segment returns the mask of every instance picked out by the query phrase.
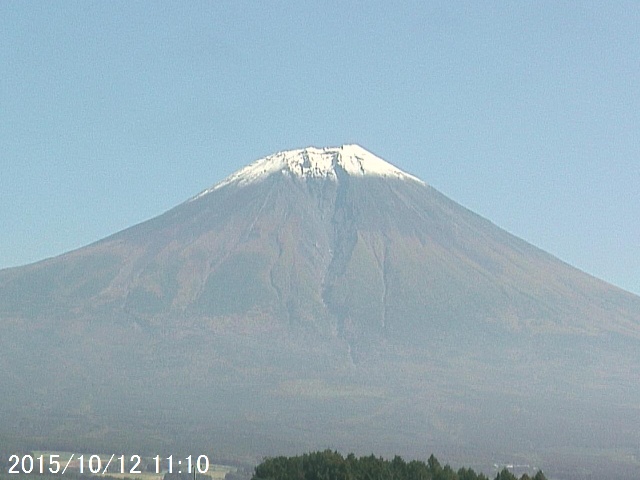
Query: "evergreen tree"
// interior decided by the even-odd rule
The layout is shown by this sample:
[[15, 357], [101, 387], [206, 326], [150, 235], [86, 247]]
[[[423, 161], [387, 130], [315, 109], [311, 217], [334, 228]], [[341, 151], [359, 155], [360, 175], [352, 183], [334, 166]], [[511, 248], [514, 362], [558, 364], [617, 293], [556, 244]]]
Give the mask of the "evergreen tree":
[[429, 471], [434, 477], [441, 472], [442, 468], [439, 462], [433, 454], [431, 454], [427, 462], [427, 465], [429, 469]]
[[[325, 451], [308, 453], [301, 456], [268, 458], [256, 467], [252, 480], [490, 480], [483, 474], [479, 474], [468, 468], [461, 468], [456, 472], [448, 465], [442, 466], [433, 454], [426, 462], [414, 460], [408, 463], [399, 456], [395, 456], [391, 461], [371, 455], [357, 458], [353, 453], [345, 457], [336, 451], [326, 450]], [[495, 480], [518, 480], [512, 472], [505, 468], [496, 475]], [[520, 480], [547, 480], [540, 470], [533, 478], [524, 473]], [[184, 480], [182, 479], [166, 479], [170, 480]]]
[[495, 480], [518, 480], [516, 476], [512, 473], [505, 467], [501, 472], [499, 472], [495, 478]]

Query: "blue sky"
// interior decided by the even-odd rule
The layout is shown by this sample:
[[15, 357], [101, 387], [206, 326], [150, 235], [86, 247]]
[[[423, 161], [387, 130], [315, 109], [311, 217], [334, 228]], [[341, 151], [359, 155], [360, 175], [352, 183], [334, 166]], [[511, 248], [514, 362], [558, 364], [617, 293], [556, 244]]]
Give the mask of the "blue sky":
[[453, 199], [500, 226], [577, 267], [635, 293], [640, 291], [640, 2], [386, 2], [265, 2], [221, 1], [199, 2], [17, 2], [0, 1], [0, 268], [21, 265], [77, 248], [165, 211], [259, 157], [284, 149], [357, 143], [425, 181]]

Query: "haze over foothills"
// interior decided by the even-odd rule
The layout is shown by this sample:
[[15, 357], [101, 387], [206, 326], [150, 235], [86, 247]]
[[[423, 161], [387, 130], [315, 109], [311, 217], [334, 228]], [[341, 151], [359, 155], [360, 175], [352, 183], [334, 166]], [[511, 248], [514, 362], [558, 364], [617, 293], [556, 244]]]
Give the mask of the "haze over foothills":
[[285, 149], [358, 143], [502, 227], [587, 272], [637, 294], [640, 290], [640, 210], [637, 187], [640, 182], [640, 63], [640, 6], [637, 2], [517, 3], [405, 2], [327, 2], [200, 2], [178, 3], [86, 2], [36, 3], [7, 1], [0, 3], [0, 143], [0, 267], [17, 266], [69, 251], [159, 214], [229, 175], [249, 161]]

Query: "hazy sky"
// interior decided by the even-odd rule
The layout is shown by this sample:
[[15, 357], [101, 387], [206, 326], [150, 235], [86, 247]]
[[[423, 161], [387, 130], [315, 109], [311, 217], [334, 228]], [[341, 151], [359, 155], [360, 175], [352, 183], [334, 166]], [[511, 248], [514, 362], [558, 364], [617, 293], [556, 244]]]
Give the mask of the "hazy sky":
[[282, 149], [357, 143], [427, 182], [448, 196], [500, 226], [585, 271], [640, 294], [640, 2], [530, 2], [375, 2], [221, 1], [199, 2], [24, 2], [0, 1], [0, 268], [24, 264], [71, 250], [157, 215], [205, 189], [250, 161]]

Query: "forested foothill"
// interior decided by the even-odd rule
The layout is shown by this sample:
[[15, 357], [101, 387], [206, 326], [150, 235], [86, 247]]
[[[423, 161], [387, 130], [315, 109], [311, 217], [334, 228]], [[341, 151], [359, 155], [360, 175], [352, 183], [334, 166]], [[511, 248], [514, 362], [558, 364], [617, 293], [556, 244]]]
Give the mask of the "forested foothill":
[[[469, 468], [461, 468], [456, 471], [448, 465], [442, 466], [432, 454], [426, 462], [414, 460], [408, 462], [396, 455], [391, 461], [371, 455], [357, 458], [353, 453], [344, 457], [338, 452], [328, 450], [321, 452], [316, 452], [290, 457], [280, 456], [266, 459], [256, 467], [252, 480], [490, 480], [490, 478]], [[494, 476], [494, 480], [547, 480], [543, 472], [539, 471], [532, 477], [525, 473], [519, 478], [505, 468]]]

